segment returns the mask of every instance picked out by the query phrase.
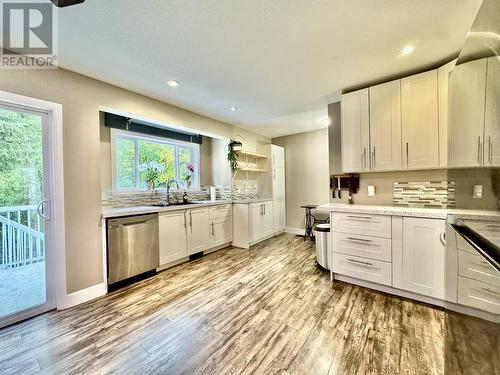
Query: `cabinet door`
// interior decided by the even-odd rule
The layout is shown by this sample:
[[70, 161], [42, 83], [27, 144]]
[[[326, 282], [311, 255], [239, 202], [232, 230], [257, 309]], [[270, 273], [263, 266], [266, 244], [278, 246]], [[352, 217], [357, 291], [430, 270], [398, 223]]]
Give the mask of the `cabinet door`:
[[249, 205], [249, 241], [252, 242], [256, 241], [263, 237], [262, 234], [262, 223], [263, 207], [263, 203], [254, 203]]
[[211, 222], [210, 231], [210, 248], [226, 244], [232, 241], [232, 217], [228, 217], [226, 218], [216, 219]]
[[283, 167], [284, 169], [285, 161], [284, 148], [279, 146], [273, 145], [271, 145], [271, 149], [272, 165], [274, 167]]
[[395, 279], [394, 286], [406, 290], [435, 298], [444, 299], [445, 261], [445, 247], [442, 240], [445, 229], [445, 221], [436, 219], [406, 218], [403, 218], [403, 231], [402, 254], [394, 254], [394, 266]]
[[369, 118], [369, 100], [368, 89], [361, 90], [342, 95], [341, 108], [342, 115], [341, 130], [342, 168], [343, 172], [354, 172], [369, 171], [370, 169]]
[[487, 64], [487, 81], [485, 113], [485, 136], [484, 159], [484, 165], [489, 166], [500, 167], [500, 61], [498, 57], [489, 57]]
[[276, 200], [281, 200], [285, 199], [285, 168], [281, 167], [273, 167], [273, 172], [272, 170], [273, 176], [273, 199]]
[[273, 203], [273, 207], [274, 213], [273, 217], [274, 223], [274, 233], [277, 233], [285, 230], [286, 222], [286, 204], [284, 199], [282, 200], [274, 200]]
[[262, 224], [262, 237], [266, 237], [270, 236], [274, 234], [274, 219], [273, 204], [272, 200], [267, 202], [263, 203], [263, 207]]
[[449, 83], [450, 75], [454, 68], [457, 60], [456, 59], [438, 68], [438, 101], [439, 143], [439, 167], [446, 167], [448, 159], [448, 131], [449, 97], [449, 90], [450, 92]]
[[186, 222], [185, 211], [175, 211], [173, 212], [163, 213], [159, 215], [159, 262], [160, 266], [170, 263], [188, 256], [186, 230]]
[[402, 124], [403, 156], [403, 167], [410, 169], [421, 169], [439, 167], [439, 135], [438, 112], [438, 93], [437, 70], [430, 71], [408, 77], [401, 80]]
[[401, 99], [400, 80], [397, 80], [375, 86], [370, 88], [370, 134], [371, 150], [372, 170], [377, 171], [400, 170], [402, 166], [401, 159], [402, 154], [401, 141]]
[[188, 222], [187, 229], [187, 235], [188, 251], [189, 255], [203, 251], [208, 249], [210, 245], [209, 216], [208, 208], [202, 208], [198, 209], [193, 209], [186, 212]]
[[483, 146], [486, 80], [486, 73], [487, 59], [480, 59], [456, 66], [451, 75], [451, 101], [448, 152], [448, 167], [471, 167], [483, 165]]

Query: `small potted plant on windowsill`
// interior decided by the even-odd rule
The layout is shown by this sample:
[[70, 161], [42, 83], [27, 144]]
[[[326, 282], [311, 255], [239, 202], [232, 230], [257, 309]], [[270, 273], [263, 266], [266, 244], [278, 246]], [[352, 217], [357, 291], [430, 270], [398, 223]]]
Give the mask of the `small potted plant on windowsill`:
[[165, 170], [163, 165], [155, 161], [151, 161], [140, 165], [138, 167], [139, 172], [144, 172], [144, 180], [147, 184], [148, 190], [154, 190], [155, 186], [159, 179], [160, 174]]
[[185, 175], [184, 174], [184, 179], [186, 182], [186, 189], [189, 190], [191, 186], [191, 179], [194, 173], [194, 167], [192, 163], [187, 163], [186, 167], [187, 171]]

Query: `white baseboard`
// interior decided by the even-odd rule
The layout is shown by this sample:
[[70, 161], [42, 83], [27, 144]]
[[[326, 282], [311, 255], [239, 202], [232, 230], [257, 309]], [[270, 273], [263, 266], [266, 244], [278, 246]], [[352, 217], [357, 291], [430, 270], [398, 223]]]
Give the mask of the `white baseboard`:
[[291, 227], [286, 227], [285, 230], [286, 233], [298, 235], [304, 235], [304, 229]]
[[83, 303], [105, 295], [106, 293], [106, 283], [101, 283], [76, 292], [70, 294], [66, 294], [57, 304], [57, 309], [60, 310], [66, 309]]

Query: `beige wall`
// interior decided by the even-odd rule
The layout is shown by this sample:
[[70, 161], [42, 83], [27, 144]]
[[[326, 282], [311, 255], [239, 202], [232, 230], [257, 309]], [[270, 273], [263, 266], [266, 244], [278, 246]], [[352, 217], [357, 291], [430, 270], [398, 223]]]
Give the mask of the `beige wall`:
[[299, 207], [305, 204], [321, 204], [329, 201], [329, 174], [328, 129], [321, 129], [321, 130], [281, 137], [272, 139], [272, 143], [280, 146], [285, 147], [286, 199], [287, 227], [304, 228], [304, 210]]
[[0, 90], [37, 98], [62, 104], [63, 110], [64, 173], [65, 197], [66, 251], [67, 292], [71, 293], [103, 282], [101, 230], [101, 162], [101, 155], [99, 109], [103, 107], [195, 130], [205, 135], [212, 134], [228, 138], [238, 134], [247, 138], [246, 147], [256, 150], [258, 142], [269, 142], [269, 138], [255, 135], [232, 126], [132, 92], [68, 71], [60, 69], [56, 70], [35, 71], [33, 70], [19, 71], [0, 70]]

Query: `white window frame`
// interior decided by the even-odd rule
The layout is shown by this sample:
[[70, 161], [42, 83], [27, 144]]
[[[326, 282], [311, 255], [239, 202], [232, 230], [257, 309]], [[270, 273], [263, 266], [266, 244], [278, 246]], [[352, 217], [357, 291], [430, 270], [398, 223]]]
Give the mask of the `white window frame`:
[[[179, 147], [190, 148], [194, 156], [194, 160], [192, 162], [194, 169], [194, 173], [192, 179], [191, 186], [188, 191], [200, 191], [200, 145], [196, 143], [186, 142], [150, 135], [117, 129], [111, 128], [111, 160], [112, 188], [113, 194], [143, 193], [149, 191], [146, 189], [140, 189], [138, 186], [139, 182], [136, 177], [136, 188], [132, 189], [118, 189], [118, 183], [116, 149], [116, 143], [118, 138], [130, 139], [136, 141], [142, 140], [145, 141], [163, 144], [175, 147], [175, 157], [176, 163], [174, 167], [175, 179], [180, 183], [178, 173], [178, 164], [177, 166], [178, 150]], [[136, 147], [135, 153], [136, 159], [135, 164], [137, 169], [138, 163], [138, 152]], [[156, 191], [166, 191], [166, 188], [155, 188]], [[175, 191], [177, 186], [172, 186], [170, 191]], [[178, 190], [186, 190], [186, 189], [181, 188]]]

